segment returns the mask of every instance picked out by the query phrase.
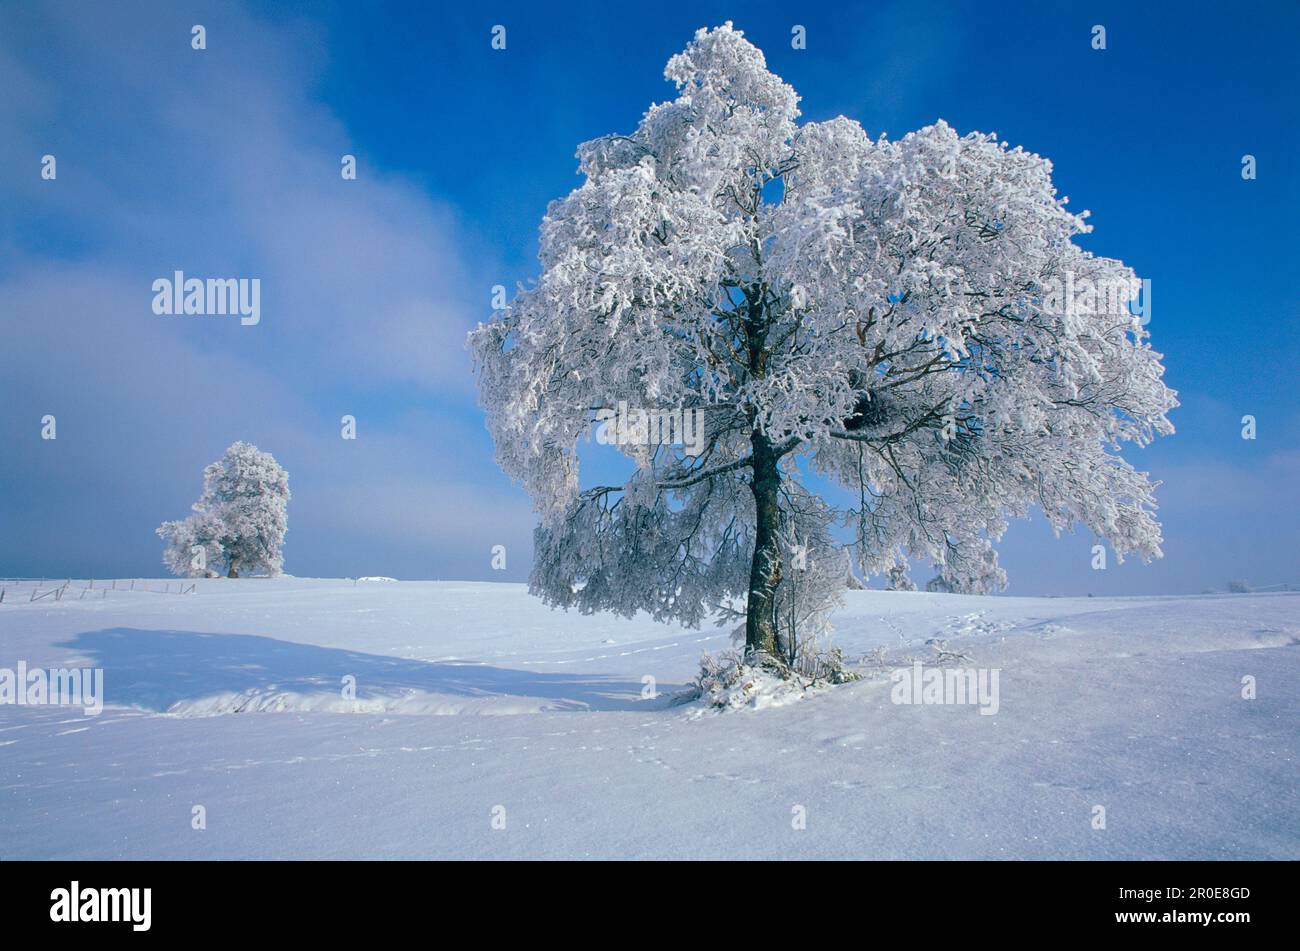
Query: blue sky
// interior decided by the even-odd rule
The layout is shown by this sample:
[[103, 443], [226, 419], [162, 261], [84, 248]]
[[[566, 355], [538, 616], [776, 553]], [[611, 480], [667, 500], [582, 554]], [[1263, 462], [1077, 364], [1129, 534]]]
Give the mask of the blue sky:
[[[1039, 519], [1014, 525], [1000, 548], [1014, 594], [1195, 592], [1239, 576], [1258, 584], [1298, 581], [1300, 433], [1291, 356], [1298, 351], [1296, 49], [1300, 7], [1288, 0], [1265, 4], [975, 3], [551, 5], [236, 3], [0, 3], [0, 575], [159, 575], [158, 522], [184, 515], [199, 492], [201, 468], [242, 437], [274, 453], [290, 472], [293, 493], [285, 568], [295, 574], [518, 580], [526, 576], [532, 523], [527, 499], [494, 468], [463, 345], [464, 332], [488, 315], [490, 289], [535, 275], [536, 229], [547, 203], [577, 185], [575, 145], [603, 133], [632, 130], [647, 105], [673, 96], [661, 69], [699, 27], [733, 20], [800, 94], [806, 120], [846, 115], [893, 138], [943, 117], [960, 131], [986, 130], [1053, 159], [1059, 189], [1093, 217], [1085, 247], [1125, 261], [1154, 283], [1153, 341], [1184, 404], [1172, 416], [1179, 434], [1127, 457], [1159, 479], [1166, 559], [1091, 571], [1088, 533], [1055, 541]], [[260, 277], [262, 323], [154, 316], [152, 281], [179, 268], [194, 276]], [[357, 416], [357, 441], [339, 439], [339, 416]], [[507, 572], [490, 570], [491, 545], [507, 545]], [[358, 156], [358, 180], [339, 178], [342, 154]], [[57, 157], [57, 180], [40, 180], [42, 155]], [[206, 26], [207, 50], [190, 49], [191, 25]], [[39, 438], [44, 414], [57, 416], [58, 439]], [[507, 27], [506, 50], [489, 48], [493, 24]], [[1257, 417], [1258, 439], [1242, 440], [1240, 418]], [[1242, 155], [1256, 156], [1258, 179], [1241, 179]], [[807, 49], [790, 48], [793, 24], [807, 28]], [[1091, 49], [1093, 25], [1105, 25], [1107, 49]]]

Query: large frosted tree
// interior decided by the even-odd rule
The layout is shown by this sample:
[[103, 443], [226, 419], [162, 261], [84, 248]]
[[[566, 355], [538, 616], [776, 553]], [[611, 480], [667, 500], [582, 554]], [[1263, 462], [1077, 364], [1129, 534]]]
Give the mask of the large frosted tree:
[[220, 459], [204, 468], [202, 497], [192, 506], [193, 514], [184, 520], [164, 522], [156, 532], [166, 542], [163, 564], [176, 575], [205, 577], [216, 564], [224, 568], [228, 577], [237, 578], [240, 572], [280, 575], [283, 565], [282, 549], [287, 528], [287, 504], [290, 498], [287, 473], [269, 453], [243, 441], [232, 444]]
[[[1123, 263], [1084, 252], [1073, 241], [1091, 228], [1055, 194], [1049, 161], [984, 134], [960, 135], [942, 121], [893, 142], [870, 137], [849, 118], [799, 124], [796, 92], [768, 70], [761, 52], [729, 25], [701, 32], [665, 69], [678, 98], [649, 108], [632, 134], [605, 136], [579, 146], [582, 185], [549, 207], [539, 234], [541, 273], [499, 316], [470, 335], [497, 460], [532, 495], [539, 518], [531, 590], [554, 605], [631, 613], [639, 609], [695, 625], [711, 613], [743, 610], [748, 653], [789, 657], [795, 624], [817, 625], [847, 570], [836, 539], [851, 537], [861, 571], [904, 579], [911, 559], [932, 562], [940, 590], [988, 591], [1006, 584], [992, 546], [1012, 519], [1039, 508], [1059, 533], [1081, 523], [1123, 555], [1160, 556], [1152, 483], [1117, 454], [1125, 440], [1141, 445], [1172, 430], [1166, 414], [1176, 404], [1136, 307], [1141, 283]], [[579, 478], [579, 448], [608, 408], [622, 406], [703, 413], [704, 437], [693, 453], [662, 434], [617, 445], [630, 461], [622, 484], [584, 485]]]

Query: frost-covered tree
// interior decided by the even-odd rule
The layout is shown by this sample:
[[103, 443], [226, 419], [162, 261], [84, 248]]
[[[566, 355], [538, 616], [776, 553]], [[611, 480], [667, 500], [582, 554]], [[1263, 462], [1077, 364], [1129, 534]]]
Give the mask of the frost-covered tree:
[[205, 577], [217, 564], [223, 566], [228, 577], [235, 578], [244, 573], [264, 572], [272, 576], [281, 574], [283, 563], [282, 547], [287, 529], [287, 504], [290, 498], [287, 472], [268, 454], [241, 440], [228, 448], [222, 458], [204, 468], [202, 498], [192, 506], [193, 514], [184, 520], [164, 522], [156, 531], [166, 542], [163, 564], [176, 575]]
[[[531, 590], [552, 604], [631, 613], [639, 609], [689, 624], [744, 603], [747, 650], [779, 656], [783, 648], [784, 586], [796, 584], [796, 551], [833, 570], [834, 529], [853, 529], [859, 568], [899, 584], [911, 559], [933, 563], [948, 590], [990, 591], [1006, 582], [992, 546], [1012, 519], [1040, 508], [1058, 533], [1081, 523], [1124, 553], [1160, 556], [1152, 483], [1119, 456], [1120, 444], [1172, 432], [1160, 360], [1133, 311], [1141, 284], [1121, 262], [1082, 251], [1072, 239], [1089, 231], [1083, 216], [1069, 212], [1051, 183], [1051, 163], [987, 134], [960, 135], [942, 121], [895, 141], [872, 139], [853, 120], [798, 123], [798, 96], [731, 25], [701, 32], [671, 60], [665, 76], [678, 85], [675, 100], [651, 107], [630, 135], [607, 135], [579, 147], [584, 182], [550, 207], [540, 228], [540, 277], [469, 339], [499, 463], [531, 493], [541, 523], [537, 529]], [[579, 479], [579, 444], [611, 406], [705, 414], [703, 445], [692, 455], [661, 432], [617, 447], [630, 459], [630, 473], [622, 484], [584, 485]], [[840, 490], [812, 492], [807, 475]]]

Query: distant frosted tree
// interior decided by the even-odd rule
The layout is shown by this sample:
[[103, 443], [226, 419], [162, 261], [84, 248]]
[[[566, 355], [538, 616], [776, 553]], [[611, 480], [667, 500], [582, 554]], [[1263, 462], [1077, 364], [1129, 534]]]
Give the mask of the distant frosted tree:
[[287, 504], [290, 498], [287, 473], [271, 455], [246, 442], [237, 442], [227, 449], [222, 459], [205, 467], [203, 495], [193, 506], [193, 514], [184, 520], [164, 522], [156, 532], [165, 540], [164, 565], [176, 575], [202, 577], [219, 564], [230, 578], [237, 578], [240, 572], [280, 575], [283, 565], [282, 547], [287, 529]]
[[[500, 465], [529, 491], [539, 516], [531, 591], [555, 605], [651, 614], [692, 624], [744, 601], [747, 651], [780, 656], [795, 550], [830, 568], [835, 526], [852, 529], [863, 576], [890, 573], [914, 559], [930, 561], [949, 590], [990, 590], [1006, 583], [992, 546], [1012, 519], [1039, 508], [1058, 533], [1080, 523], [1109, 541], [1117, 555], [1160, 556], [1152, 483], [1118, 455], [1119, 445], [1173, 432], [1166, 413], [1177, 404], [1142, 323], [1131, 311], [1141, 284], [1124, 264], [1083, 251], [1072, 240], [1091, 228], [1056, 195], [1049, 161], [984, 134], [959, 135], [942, 121], [891, 143], [845, 118], [799, 124], [796, 92], [767, 70], [762, 54], [729, 25], [701, 32], [665, 69], [679, 95], [648, 110], [632, 134], [604, 136], [578, 147], [582, 185], [549, 207], [540, 231], [540, 276], [495, 320], [471, 333], [481, 395]], [[637, 408], [703, 411], [706, 436], [697, 456], [661, 437], [619, 444], [631, 467], [622, 484], [584, 485], [579, 478], [579, 448], [598, 414], [623, 402]], [[805, 487], [808, 472], [841, 485], [855, 502], [838, 509]], [[829, 607], [842, 584], [817, 586]]]

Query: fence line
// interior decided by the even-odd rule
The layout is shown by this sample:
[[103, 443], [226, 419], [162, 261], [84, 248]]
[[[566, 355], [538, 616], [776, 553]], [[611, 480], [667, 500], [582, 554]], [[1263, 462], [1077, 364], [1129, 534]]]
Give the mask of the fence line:
[[83, 587], [78, 583], [74, 588], [74, 579], [67, 579], [45, 590], [47, 578], [0, 578], [0, 604], [15, 604], [16, 595], [31, 585], [26, 603], [32, 603], [52, 596], [59, 603], [70, 589], [80, 591], [76, 600], [83, 601], [90, 592], [98, 591], [101, 600], [107, 600], [109, 591], [134, 592], [164, 594], [195, 594], [197, 589], [196, 583], [174, 582], [165, 582], [162, 590], [150, 588], [144, 579], [87, 579], [87, 584]]

